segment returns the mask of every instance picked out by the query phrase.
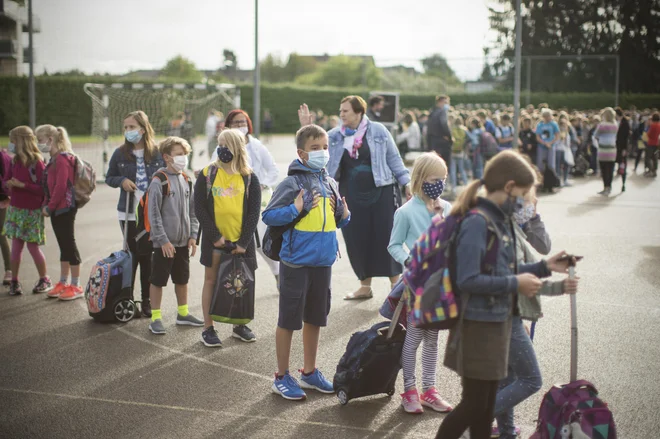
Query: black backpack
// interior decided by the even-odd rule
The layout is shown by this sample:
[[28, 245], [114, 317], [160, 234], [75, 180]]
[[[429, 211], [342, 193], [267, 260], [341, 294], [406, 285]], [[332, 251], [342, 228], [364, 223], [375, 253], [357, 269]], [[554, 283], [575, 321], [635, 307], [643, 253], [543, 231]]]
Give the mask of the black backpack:
[[[288, 230], [292, 231], [296, 224], [302, 220], [307, 215], [307, 211], [303, 210], [299, 214], [292, 222], [286, 225], [278, 226], [268, 226], [262, 239], [261, 246], [263, 253], [272, 260], [276, 261], [280, 261], [280, 254], [283, 242], [283, 235]], [[302, 180], [298, 174], [294, 174], [293, 176], [300, 190], [304, 189]]]

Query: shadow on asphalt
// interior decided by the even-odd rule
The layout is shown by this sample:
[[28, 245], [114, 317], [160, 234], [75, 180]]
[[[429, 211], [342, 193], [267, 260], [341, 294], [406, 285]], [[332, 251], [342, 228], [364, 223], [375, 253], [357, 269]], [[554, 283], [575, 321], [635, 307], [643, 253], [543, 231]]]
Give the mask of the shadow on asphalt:
[[583, 202], [573, 206], [569, 206], [567, 210], [568, 216], [580, 216], [589, 213], [593, 211], [602, 209], [608, 207], [611, 202], [621, 195], [621, 193], [617, 193], [617, 194], [609, 196], [592, 196]]
[[656, 286], [660, 284], [660, 273], [657, 268], [660, 264], [660, 246], [646, 246], [642, 247], [645, 257], [637, 266], [635, 270], [635, 274], [640, 276], [651, 284]]

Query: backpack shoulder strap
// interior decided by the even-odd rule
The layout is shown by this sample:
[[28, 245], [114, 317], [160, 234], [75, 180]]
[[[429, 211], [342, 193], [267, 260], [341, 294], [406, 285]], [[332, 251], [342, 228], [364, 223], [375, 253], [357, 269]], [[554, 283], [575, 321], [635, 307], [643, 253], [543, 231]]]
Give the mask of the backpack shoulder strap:
[[157, 172], [153, 174], [152, 181], [157, 178], [160, 182], [162, 187], [162, 191], [163, 197], [169, 195], [169, 188], [170, 184], [169, 179], [166, 173], [162, 171], [157, 171]]
[[245, 190], [245, 195], [247, 200], [249, 200], [249, 195], [252, 177], [252, 173], [249, 173], [247, 177], [247, 184]]
[[494, 224], [487, 213], [484, 210], [477, 208], [470, 210], [469, 214], [480, 215], [485, 219], [487, 226], [487, 237], [486, 252], [483, 264], [485, 270], [489, 271], [493, 270], [497, 260], [497, 254], [499, 246], [499, 242], [503, 239], [502, 235], [498, 229]]
[[215, 180], [217, 173], [218, 169], [216, 165], [213, 163], [207, 167], [206, 184], [207, 198], [211, 196], [213, 184]]

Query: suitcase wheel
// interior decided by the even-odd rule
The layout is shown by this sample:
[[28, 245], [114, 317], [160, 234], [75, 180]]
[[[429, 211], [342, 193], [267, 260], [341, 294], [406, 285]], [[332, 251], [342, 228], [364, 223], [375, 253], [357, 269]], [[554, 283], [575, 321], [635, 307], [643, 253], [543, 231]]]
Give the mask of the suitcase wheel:
[[338, 390], [337, 395], [338, 398], [341, 405], [345, 405], [347, 404], [349, 400], [348, 395], [345, 389], [342, 388]]
[[391, 389], [389, 389], [386, 394], [391, 397], [392, 396], [395, 394], [395, 389], [393, 388]]
[[114, 315], [116, 320], [123, 323], [130, 322], [136, 314], [136, 306], [132, 299], [123, 299], [116, 302], [114, 306]]

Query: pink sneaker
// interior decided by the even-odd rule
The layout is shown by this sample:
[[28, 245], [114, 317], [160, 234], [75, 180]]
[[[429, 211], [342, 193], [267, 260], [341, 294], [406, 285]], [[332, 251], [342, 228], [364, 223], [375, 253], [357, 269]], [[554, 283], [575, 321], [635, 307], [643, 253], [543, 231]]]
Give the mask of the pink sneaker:
[[57, 298], [65, 291], [68, 286], [68, 284], [60, 282], [58, 282], [52, 290], [45, 295], [50, 298]]
[[83, 297], [83, 289], [79, 286], [69, 285], [59, 296], [59, 300], [68, 301], [74, 300]]
[[447, 413], [453, 410], [451, 405], [441, 398], [435, 387], [431, 387], [425, 392], [420, 396], [421, 400], [421, 404], [430, 408], [437, 412], [442, 413]]
[[419, 414], [423, 413], [423, 408], [421, 404], [420, 405], [419, 395], [416, 389], [414, 388], [402, 394], [401, 393], [402, 401], [402, 406], [405, 412], [413, 414]]

